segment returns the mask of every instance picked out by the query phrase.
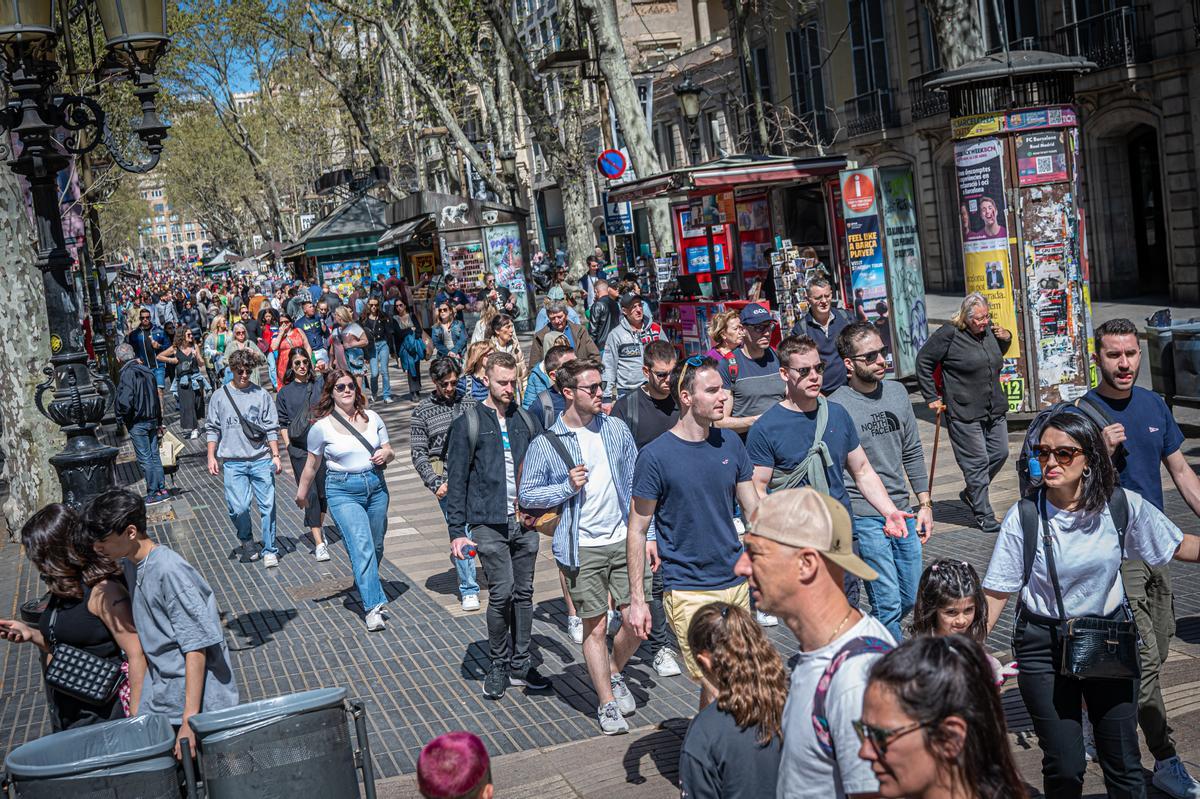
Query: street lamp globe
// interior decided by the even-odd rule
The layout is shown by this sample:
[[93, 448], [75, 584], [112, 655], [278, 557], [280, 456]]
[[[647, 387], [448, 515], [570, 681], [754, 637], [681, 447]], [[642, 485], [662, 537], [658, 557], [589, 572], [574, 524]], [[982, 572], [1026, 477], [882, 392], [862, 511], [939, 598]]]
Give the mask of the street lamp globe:
[[55, 21], [55, 11], [57, 4], [54, 0], [0, 0], [0, 42], [9, 58], [22, 46], [51, 45], [56, 36]]
[[503, 151], [498, 157], [503, 175], [510, 180], [515, 180], [517, 173], [517, 161], [515, 153], [511, 151]]
[[678, 98], [684, 115], [690, 122], [694, 122], [700, 114], [701, 94], [703, 89], [692, 81], [691, 76], [685, 76], [684, 80], [674, 87], [674, 92]]
[[151, 70], [167, 45], [167, 0], [96, 0], [106, 40], [105, 47], [119, 59], [146, 70]]

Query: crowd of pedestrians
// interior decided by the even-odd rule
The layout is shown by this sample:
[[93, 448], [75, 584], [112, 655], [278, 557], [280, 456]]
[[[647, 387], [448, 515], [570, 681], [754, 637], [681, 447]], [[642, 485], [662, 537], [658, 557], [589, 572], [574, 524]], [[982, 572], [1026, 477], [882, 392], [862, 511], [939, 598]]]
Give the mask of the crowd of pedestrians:
[[[55, 730], [146, 712], [166, 713], [186, 741], [189, 716], [239, 701], [213, 592], [191, 564], [147, 536], [147, 507], [169, 497], [158, 456], [166, 392], [175, 399], [183, 435], [206, 437], [208, 473], [220, 476], [240, 560], [276, 567], [276, 484], [285, 451], [316, 560], [330, 559], [322, 527], [328, 514], [346, 547], [367, 631], [386, 628], [388, 597], [379, 575], [390, 498], [384, 471], [395, 458], [387, 425], [373, 406], [393, 402], [392, 363], [407, 379], [412, 467], [443, 510], [461, 607], [482, 610], [476, 556], [486, 577], [487, 656], [482, 695], [500, 701], [512, 687], [546, 692], [556, 680], [539, 669], [533, 651], [534, 575], [543, 535], [553, 552], [571, 637], [580, 645], [602, 734], [627, 733], [638, 707], [624, 670], [644, 642], [659, 677], [688, 674], [699, 704], [680, 753], [679, 782], [684, 797], [1019, 797], [1027, 795], [1012, 758], [998, 689], [1013, 677], [1038, 738], [1046, 796], [1080, 797], [1090, 744], [1111, 796], [1145, 796], [1138, 728], [1154, 760], [1151, 783], [1176, 799], [1200, 798], [1200, 788], [1178, 756], [1159, 681], [1175, 625], [1169, 561], [1200, 562], [1200, 541], [1167, 519], [1159, 469], [1164, 465], [1186, 503], [1200, 516], [1200, 482], [1181, 453], [1183, 436], [1161, 397], [1134, 386], [1141, 366], [1136, 327], [1112, 320], [1094, 331], [1098, 388], [1036, 417], [1025, 442], [1040, 478], [997, 520], [988, 489], [1008, 458], [1007, 406], [998, 377], [1012, 335], [992, 323], [986, 299], [968, 294], [953, 321], [932, 334], [916, 360], [924, 403], [946, 422], [974, 523], [996, 539], [986, 570], [949, 558], [926, 563], [922, 547], [934, 530], [930, 480], [912, 401], [903, 385], [887, 379], [887, 349], [877, 326], [835, 308], [827, 279], [808, 283], [809, 311], [785, 337], [768, 308], [756, 302], [711, 319], [712, 351], [683, 358], [663, 336], [635, 282], [604, 277], [596, 265], [577, 298], [558, 288], [536, 324], [528, 361], [516, 337], [514, 296], [491, 280], [475, 298], [449, 279], [435, 299], [432, 329], [418, 325], [402, 280], [371, 281], [348, 296], [275, 278], [202, 284], [196, 275], [174, 274], [169, 285], [122, 293], [120, 315], [131, 326], [120, 346], [116, 407], [145, 474], [146, 495], [109, 491], [78, 513], [58, 504], [43, 508], [21, 530], [27, 556], [49, 584], [51, 600], [38, 626], [0, 619], [0, 636], [50, 652], [65, 642], [122, 667], [126, 689], [93, 706], [49, 688]], [[450, 733], [425, 746], [417, 766], [425, 796], [492, 796], [488, 753], [470, 733]], [[1006, 664], [986, 650], [988, 635], [1015, 594], [1013, 659]], [[787, 665], [763, 629], [778, 624], [796, 641]], [[467, 310], [482, 310], [481, 327], [465, 328]], [[1088, 646], [1093, 632], [1118, 645]]]

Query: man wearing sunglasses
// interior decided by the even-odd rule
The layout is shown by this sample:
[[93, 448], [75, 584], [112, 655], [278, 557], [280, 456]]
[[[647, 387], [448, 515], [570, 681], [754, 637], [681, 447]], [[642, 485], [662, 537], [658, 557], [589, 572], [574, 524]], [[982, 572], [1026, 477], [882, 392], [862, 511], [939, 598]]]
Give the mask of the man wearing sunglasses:
[[807, 336], [816, 342], [821, 359], [825, 366], [821, 391], [827, 396], [847, 382], [847, 370], [837, 348], [837, 337], [852, 321], [848, 313], [833, 306], [833, 290], [830, 281], [824, 277], [817, 277], [808, 282], [805, 290], [810, 310], [797, 321], [791, 332], [791, 336]]
[[716, 422], [717, 426], [732, 430], [743, 436], [760, 416], [784, 398], [785, 392], [784, 382], [780, 378], [780, 360], [770, 344], [777, 322], [768, 310], [760, 303], [751, 303], [744, 307], [738, 316], [746, 332], [742, 346], [719, 364], [724, 386], [728, 393], [722, 418]]
[[911, 507], [910, 484], [920, 503], [916, 518], [905, 519], [909, 536], [895, 539], [884, 534], [884, 519], [852, 481], [847, 484], [855, 537], [861, 556], [880, 576], [866, 585], [873, 615], [885, 625], [897, 641], [901, 638], [900, 620], [913, 607], [922, 568], [922, 545], [933, 529], [932, 507], [922, 445], [908, 392], [899, 382], [884, 379], [887, 370], [886, 353], [882, 339], [872, 322], [856, 322], [844, 328], [836, 341], [849, 382], [835, 391], [829, 399], [845, 408], [853, 422], [863, 450], [896, 507]]

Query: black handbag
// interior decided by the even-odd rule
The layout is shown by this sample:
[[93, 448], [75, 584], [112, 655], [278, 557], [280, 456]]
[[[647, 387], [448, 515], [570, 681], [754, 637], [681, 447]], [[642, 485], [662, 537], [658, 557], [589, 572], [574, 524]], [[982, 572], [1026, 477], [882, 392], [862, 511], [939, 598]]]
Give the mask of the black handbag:
[[120, 663], [105, 659], [79, 648], [63, 643], [57, 643], [54, 631], [58, 609], [56, 601], [49, 623], [50, 644], [52, 655], [44, 676], [46, 683], [55, 690], [87, 703], [95, 705], [105, 705], [113, 699], [123, 679]]
[[[1060, 620], [1061, 657], [1059, 671], [1062, 675], [1079, 679], [1138, 679], [1140, 675], [1138, 633], [1126, 600], [1121, 601], [1123, 619], [1091, 616], [1068, 618], [1065, 612], [1061, 588], [1056, 568], [1043, 491], [1039, 493], [1038, 512], [1048, 572], [1053, 586]], [[1118, 487], [1110, 498], [1110, 511], [1118, 532], [1120, 556], [1124, 558], [1126, 528], [1129, 516], [1127, 500], [1122, 489]]]

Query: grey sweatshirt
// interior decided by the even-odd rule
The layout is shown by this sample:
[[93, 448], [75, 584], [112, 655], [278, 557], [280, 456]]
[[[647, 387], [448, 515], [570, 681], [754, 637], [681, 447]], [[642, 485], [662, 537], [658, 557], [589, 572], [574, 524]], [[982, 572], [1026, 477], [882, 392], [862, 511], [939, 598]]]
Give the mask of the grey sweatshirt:
[[[251, 445], [243, 433], [239, 419], [223, 387], [215, 390], [207, 408], [206, 429], [206, 441], [218, 443], [216, 456], [222, 460], [249, 460], [264, 457], [270, 452], [266, 442], [258, 446]], [[275, 405], [270, 394], [258, 385], [252, 384], [244, 392], [228, 384], [229, 391], [245, 419], [268, 431], [267, 442], [278, 440], [278, 417]]]
[[[861, 444], [872, 466], [878, 474], [892, 501], [902, 510], [909, 508], [911, 501], [908, 484], [914, 493], [928, 491], [928, 475], [911, 400], [904, 385], [892, 380], [884, 380], [877, 391], [867, 397], [846, 384], [833, 392], [829, 399], [842, 405], [855, 423]], [[879, 516], [878, 512], [864, 498], [849, 473], [845, 473], [845, 484], [851, 500], [853, 513], [858, 516]]]
[[626, 318], [622, 316], [620, 323], [609, 333], [602, 357], [602, 381], [604, 385], [604, 396], [614, 400], [619, 392], [626, 393], [641, 386], [646, 380], [643, 370], [643, 331], [650, 338], [659, 338], [657, 334], [650, 333], [648, 324], [644, 327], [642, 332], [634, 331]]

